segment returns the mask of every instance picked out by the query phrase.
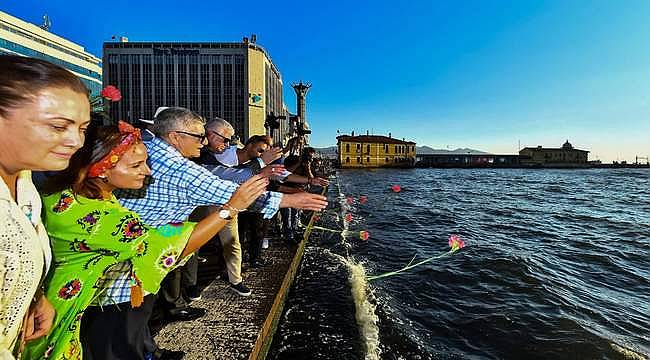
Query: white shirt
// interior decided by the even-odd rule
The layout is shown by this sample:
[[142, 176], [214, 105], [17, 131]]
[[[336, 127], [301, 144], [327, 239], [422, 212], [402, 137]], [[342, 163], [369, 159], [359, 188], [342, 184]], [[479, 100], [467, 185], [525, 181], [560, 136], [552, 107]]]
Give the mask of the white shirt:
[[32, 182], [30, 171], [20, 171], [16, 185], [16, 192], [17, 202], [12, 198], [9, 190], [4, 181], [0, 181], [0, 359], [14, 359], [11, 354], [26, 313], [42, 278], [46, 274], [51, 262], [51, 251], [48, 237], [41, 221], [41, 200], [37, 191]]

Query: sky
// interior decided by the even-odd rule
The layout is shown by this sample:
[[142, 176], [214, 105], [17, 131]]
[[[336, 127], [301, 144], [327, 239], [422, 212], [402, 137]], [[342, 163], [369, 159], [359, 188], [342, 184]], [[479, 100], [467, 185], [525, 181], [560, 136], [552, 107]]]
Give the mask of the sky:
[[0, 10], [38, 25], [46, 12], [52, 21], [52, 32], [78, 43], [99, 57], [103, 42], [115, 35], [128, 37], [130, 41], [238, 41], [254, 32], [283, 75], [285, 104], [295, 113], [295, 95], [289, 84], [302, 80], [313, 83], [307, 98], [307, 117], [313, 132], [311, 144], [318, 147], [335, 145], [337, 132], [387, 134], [439, 149], [471, 148], [496, 153], [515, 154], [520, 146], [560, 147], [567, 139], [577, 148], [590, 151], [589, 159], [607, 162], [650, 156], [650, 0], [462, 1], [409, 0], [403, 3], [391, 1], [276, 1], [272, 2], [170, 1], [132, 1], [84, 2], [49, 0], [0, 0]]

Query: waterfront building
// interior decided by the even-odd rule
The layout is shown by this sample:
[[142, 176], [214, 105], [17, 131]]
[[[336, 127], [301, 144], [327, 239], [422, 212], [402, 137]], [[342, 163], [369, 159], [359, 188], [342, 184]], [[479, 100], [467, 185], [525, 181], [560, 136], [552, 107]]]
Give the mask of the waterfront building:
[[0, 11], [0, 54], [8, 54], [32, 57], [42, 59], [67, 68], [81, 79], [94, 96], [100, 93], [102, 85], [102, 73], [101, 60], [85, 50], [82, 46], [48, 31], [50, 23], [46, 15], [44, 19], [44, 24], [39, 27]]
[[541, 146], [533, 147], [525, 147], [519, 151], [521, 165], [529, 167], [589, 167], [588, 158], [589, 151], [577, 149], [576, 150], [568, 140], [559, 148], [545, 148]]
[[359, 136], [354, 136], [354, 132], [350, 135], [341, 135], [337, 137], [338, 158], [341, 168], [365, 168], [388, 167], [410, 167], [415, 164], [416, 150], [416, 143], [414, 142], [396, 139], [391, 136], [373, 135], [368, 134]]
[[443, 154], [421, 154], [416, 156], [416, 167], [458, 168], [486, 168], [490, 167], [505, 168], [520, 167], [520, 155], [504, 154], [500, 155], [496, 154], [473, 154], [451, 153], [445, 153]]
[[253, 135], [272, 133], [265, 125], [268, 117], [279, 117], [279, 129], [273, 132], [274, 142], [279, 143], [289, 131], [288, 112], [283, 101], [283, 81], [279, 71], [266, 50], [254, 42], [254, 36], [250, 42], [247, 37], [241, 42], [208, 42], [194, 43], [172, 42], [105, 42], [103, 48], [104, 84], [117, 86], [121, 90], [123, 99], [111, 107], [112, 118], [132, 121], [139, 118], [150, 119], [159, 106], [177, 106], [189, 108], [207, 119], [218, 117], [224, 118], [233, 125], [236, 134], [244, 141]]

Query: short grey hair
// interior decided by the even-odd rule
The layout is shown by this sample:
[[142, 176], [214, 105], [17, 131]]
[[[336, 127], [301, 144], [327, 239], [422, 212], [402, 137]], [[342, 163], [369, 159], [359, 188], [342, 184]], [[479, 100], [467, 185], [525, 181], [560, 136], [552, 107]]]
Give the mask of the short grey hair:
[[234, 135], [234, 131], [235, 132], [233, 127], [229, 122], [224, 119], [217, 117], [214, 118], [207, 121], [206, 128], [211, 130], [216, 131], [220, 129], [225, 129], [230, 130]]
[[158, 137], [166, 137], [170, 132], [184, 129], [195, 124], [205, 125], [205, 120], [197, 113], [188, 109], [180, 107], [170, 107], [160, 112], [154, 119], [154, 123], [151, 127], [151, 131]]

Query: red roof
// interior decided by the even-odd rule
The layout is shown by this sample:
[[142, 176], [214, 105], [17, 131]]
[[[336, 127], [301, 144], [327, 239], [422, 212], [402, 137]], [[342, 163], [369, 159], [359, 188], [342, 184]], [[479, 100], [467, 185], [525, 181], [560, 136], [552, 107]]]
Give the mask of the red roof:
[[337, 136], [337, 140], [350, 142], [369, 143], [396, 144], [416, 145], [415, 142], [408, 141], [404, 141], [397, 139], [389, 137], [378, 135], [365, 135], [353, 136], [345, 135]]

